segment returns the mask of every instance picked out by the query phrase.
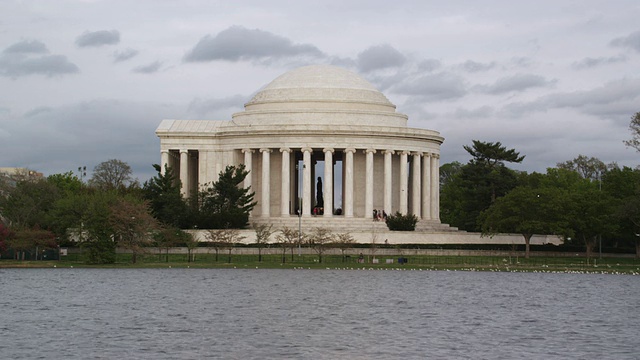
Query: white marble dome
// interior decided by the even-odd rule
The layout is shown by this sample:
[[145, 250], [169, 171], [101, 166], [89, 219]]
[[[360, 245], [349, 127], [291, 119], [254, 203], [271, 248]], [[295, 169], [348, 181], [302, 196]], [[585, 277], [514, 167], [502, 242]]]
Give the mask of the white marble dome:
[[234, 121], [244, 124], [267, 125], [283, 124], [288, 123], [322, 125], [343, 125], [406, 126], [407, 116], [396, 112], [396, 106], [370, 83], [355, 73], [339, 67], [327, 65], [311, 65], [291, 70], [278, 77], [259, 91], [245, 106], [245, 111], [233, 115]]

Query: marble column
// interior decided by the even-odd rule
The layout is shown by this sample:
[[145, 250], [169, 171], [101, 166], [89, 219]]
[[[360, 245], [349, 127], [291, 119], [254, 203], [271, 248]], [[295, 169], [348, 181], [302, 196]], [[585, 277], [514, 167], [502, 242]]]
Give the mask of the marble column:
[[165, 175], [165, 168], [170, 165], [168, 165], [169, 161], [169, 151], [167, 150], [162, 150], [161, 153], [161, 162], [160, 167], [161, 165], [160, 173], [163, 175]]
[[408, 214], [408, 175], [407, 162], [409, 151], [402, 151], [400, 154], [400, 194], [399, 211], [403, 214]]
[[281, 216], [285, 217], [290, 215], [290, 209], [289, 205], [290, 201], [290, 160], [291, 148], [281, 148], [280, 151], [282, 154], [282, 159], [281, 178], [282, 182], [281, 193]]
[[303, 195], [302, 204], [302, 216], [307, 217], [311, 216], [311, 205], [313, 202], [311, 198], [311, 168], [313, 165], [311, 161], [311, 154], [313, 150], [308, 147], [301, 149], [303, 153], [303, 186], [302, 197]]
[[345, 156], [345, 166], [344, 203], [344, 216], [348, 218], [353, 217], [354, 183], [354, 158], [353, 156], [356, 150], [352, 148], [348, 148], [344, 150]]
[[333, 156], [334, 148], [324, 148], [323, 151], [325, 156], [324, 159], [324, 211], [324, 217], [332, 217], [333, 213], [333, 185], [334, 181], [333, 176]]
[[438, 154], [432, 154], [431, 159], [431, 174], [430, 195], [431, 219], [438, 220], [439, 216], [438, 212], [439, 210], [437, 202], [438, 202], [439, 177], [438, 162]]
[[421, 160], [422, 152], [415, 152], [411, 154], [413, 155], [412, 164], [412, 212], [419, 220], [422, 216], [421, 211], [421, 186], [420, 182], [421, 178]]
[[431, 219], [431, 197], [430, 193], [431, 183], [431, 157], [429, 153], [425, 153], [423, 157], [422, 172], [422, 218], [429, 220]]
[[366, 153], [365, 172], [366, 179], [365, 184], [365, 218], [371, 219], [373, 214], [373, 189], [374, 167], [373, 156], [377, 151], [374, 149], [367, 149], [363, 151]]
[[241, 150], [244, 155], [244, 160], [245, 170], [249, 172], [247, 176], [245, 177], [243, 186], [245, 187], [243, 188], [248, 188], [252, 186], [252, 179], [253, 175], [252, 168], [252, 155], [254, 151], [254, 150], [246, 148]]
[[266, 148], [262, 148], [259, 150], [262, 154], [262, 176], [261, 199], [261, 217], [270, 217], [270, 157], [271, 149]]
[[388, 215], [392, 214], [392, 156], [395, 152], [391, 150], [385, 150], [384, 153], [384, 205], [384, 210]]
[[435, 213], [433, 214], [432, 215], [435, 220], [440, 220], [440, 194], [439, 190], [440, 182], [440, 171], [439, 173], [440, 161], [439, 159], [440, 157], [438, 153], [435, 157], [435, 164], [436, 162], [435, 169], [434, 179], [435, 183], [435, 195], [433, 200], [432, 200], [435, 204]]
[[188, 150], [184, 149], [180, 149], [180, 172], [181, 190], [183, 197], [188, 198], [189, 196], [189, 181], [188, 177], [189, 171], [188, 160], [189, 162]]

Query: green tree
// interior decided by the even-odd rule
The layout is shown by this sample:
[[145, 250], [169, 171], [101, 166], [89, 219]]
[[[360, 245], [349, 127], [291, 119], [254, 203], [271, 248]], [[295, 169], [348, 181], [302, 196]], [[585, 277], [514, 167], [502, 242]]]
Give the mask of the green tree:
[[209, 187], [202, 190], [198, 193], [197, 226], [203, 229], [218, 229], [231, 228], [238, 229], [245, 228], [248, 224], [248, 218], [251, 211], [257, 203], [253, 201], [255, 193], [249, 188], [243, 188], [241, 185], [249, 172], [245, 170], [244, 164], [237, 166], [228, 166], [219, 174], [219, 180], [215, 182]]
[[545, 179], [546, 184], [564, 190], [567, 194], [567, 206], [566, 215], [574, 236], [567, 242], [578, 243], [585, 246], [586, 254], [590, 258], [598, 240], [602, 237], [613, 234], [617, 231], [618, 221], [615, 216], [618, 208], [618, 202], [608, 192], [601, 190], [601, 181], [583, 177], [583, 174], [574, 169], [558, 168], [548, 169]]
[[530, 248], [530, 240], [534, 234], [543, 235], [551, 234], [564, 235], [570, 233], [568, 220], [564, 214], [566, 214], [567, 197], [564, 192], [556, 188], [534, 188], [527, 186], [518, 186], [503, 197], [498, 198], [488, 209], [482, 212], [479, 218], [483, 235], [492, 236], [498, 233], [520, 233], [525, 239], [525, 257], [529, 258]]
[[389, 230], [394, 231], [414, 231], [418, 220], [415, 214], [408, 214], [404, 215], [399, 212], [394, 213], [396, 214], [389, 214], [386, 221], [387, 226]]
[[588, 179], [594, 181], [601, 181], [603, 175], [607, 170], [607, 165], [600, 160], [594, 157], [589, 158], [583, 155], [579, 155], [577, 158], [563, 162], [557, 164], [557, 168], [569, 170], [577, 172], [582, 178]]
[[49, 228], [49, 218], [48, 213], [59, 198], [60, 194], [57, 187], [44, 179], [26, 180], [18, 181], [15, 187], [9, 189], [7, 193], [0, 197], [0, 211], [10, 227], [19, 229], [30, 228], [38, 228], [45, 229]]
[[59, 192], [63, 194], [76, 193], [82, 191], [84, 185], [80, 179], [70, 171], [69, 172], [60, 174], [55, 174], [49, 175], [46, 179], [48, 183], [55, 185]]
[[616, 232], [612, 238], [611, 246], [615, 247], [622, 246], [635, 247], [636, 257], [640, 258], [640, 237], [635, 235], [640, 233], [640, 169], [632, 169], [628, 167], [615, 167], [610, 169], [604, 174], [602, 184], [602, 190], [612, 197], [617, 200], [617, 210], [615, 214], [618, 223], [618, 227]]
[[132, 176], [132, 172], [131, 168], [127, 163], [117, 159], [110, 159], [99, 164], [94, 168], [92, 177], [89, 181], [90, 186], [103, 190], [123, 190], [134, 183]]
[[170, 227], [176, 227], [185, 228], [189, 227], [188, 218], [188, 206], [181, 194], [181, 183], [172, 168], [165, 165], [164, 174], [161, 170], [160, 165], [154, 164], [153, 167], [157, 171], [157, 175], [144, 183], [142, 190], [144, 198], [150, 202], [150, 206], [151, 212], [156, 219]]
[[7, 250], [8, 246], [8, 240], [13, 236], [13, 232], [1, 222], [0, 223], [0, 256]]
[[472, 156], [471, 160], [461, 168], [459, 172], [453, 172], [441, 189], [441, 219], [445, 222], [464, 230], [471, 231], [481, 231], [477, 218], [481, 212], [488, 208], [497, 198], [505, 195], [518, 184], [518, 177], [516, 172], [506, 167], [505, 162], [520, 162], [525, 158], [513, 149], [507, 149], [499, 142], [493, 143], [474, 140], [472, 146], [464, 146], [465, 150]]

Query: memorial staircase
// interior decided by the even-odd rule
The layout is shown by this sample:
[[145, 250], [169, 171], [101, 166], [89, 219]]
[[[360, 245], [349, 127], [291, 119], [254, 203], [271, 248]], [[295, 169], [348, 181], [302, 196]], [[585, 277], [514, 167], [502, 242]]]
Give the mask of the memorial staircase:
[[[340, 216], [335, 216], [330, 218], [326, 218], [322, 216], [313, 216], [303, 217], [291, 216], [289, 217], [276, 217], [264, 218], [258, 217], [249, 219], [251, 224], [263, 224], [272, 225], [274, 229], [281, 229], [285, 227], [296, 229], [300, 226], [305, 231], [318, 227], [331, 229], [334, 233], [351, 232], [373, 232], [380, 233], [389, 232], [385, 221], [373, 221], [373, 219], [355, 218], [347, 218]], [[439, 233], [444, 232], [456, 232], [461, 231], [456, 228], [435, 220], [419, 220], [416, 226], [415, 232]]]

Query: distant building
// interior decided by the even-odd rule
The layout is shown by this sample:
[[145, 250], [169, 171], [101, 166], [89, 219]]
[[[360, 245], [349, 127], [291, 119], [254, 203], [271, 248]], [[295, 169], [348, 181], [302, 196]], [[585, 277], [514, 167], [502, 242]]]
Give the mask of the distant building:
[[41, 179], [44, 177], [43, 173], [28, 169], [29, 168], [7, 167], [0, 167], [0, 178], [1, 178], [7, 181], [9, 185], [14, 186], [16, 182], [24, 180], [34, 180]]

